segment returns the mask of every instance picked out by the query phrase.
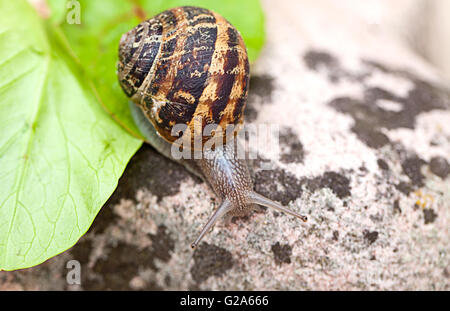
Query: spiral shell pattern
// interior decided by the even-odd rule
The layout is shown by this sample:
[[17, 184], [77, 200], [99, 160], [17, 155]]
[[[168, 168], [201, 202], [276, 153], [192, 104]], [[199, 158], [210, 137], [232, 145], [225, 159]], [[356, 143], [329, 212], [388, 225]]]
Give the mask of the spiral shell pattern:
[[194, 120], [201, 120], [202, 128], [208, 124], [220, 125], [224, 130], [228, 124], [236, 125], [242, 123], [243, 115], [247, 97], [249, 81], [249, 64], [245, 44], [239, 32], [219, 14], [206, 9], [195, 7], [177, 7], [163, 12], [152, 18], [141, 23], [121, 37], [119, 49], [118, 75], [120, 84], [125, 93], [140, 107], [162, 137], [171, 143], [179, 137], [171, 134], [174, 124], [185, 124], [194, 130]]

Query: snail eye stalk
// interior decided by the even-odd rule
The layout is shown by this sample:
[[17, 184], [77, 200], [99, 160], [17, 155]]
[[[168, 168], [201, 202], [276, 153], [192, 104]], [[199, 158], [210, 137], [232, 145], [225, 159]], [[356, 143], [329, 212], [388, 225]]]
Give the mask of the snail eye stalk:
[[228, 200], [224, 200], [221, 205], [209, 220], [205, 226], [203, 228], [201, 232], [195, 241], [191, 244], [191, 248], [195, 249], [196, 248], [198, 244], [208, 231], [212, 228], [215, 223], [227, 213], [232, 210], [232, 205]]
[[251, 202], [252, 203], [260, 205], [277, 210], [284, 213], [291, 215], [300, 219], [304, 222], [308, 221], [307, 220], [307, 217], [290, 210], [282, 205], [263, 196], [255, 192], [251, 192], [249, 195]]

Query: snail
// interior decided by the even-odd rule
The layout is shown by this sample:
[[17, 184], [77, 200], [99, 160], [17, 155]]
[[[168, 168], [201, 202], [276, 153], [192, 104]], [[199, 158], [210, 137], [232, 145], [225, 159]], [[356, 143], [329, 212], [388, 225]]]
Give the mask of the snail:
[[[141, 23], [121, 37], [119, 45], [119, 58], [117, 69], [119, 84], [130, 100], [129, 104], [133, 118], [148, 142], [161, 154], [184, 165], [187, 169], [207, 182], [222, 201], [219, 207], [207, 222], [191, 246], [195, 248], [203, 237], [223, 215], [233, 216], [243, 216], [248, 214], [257, 204], [278, 210], [306, 221], [306, 216], [301, 215], [255, 192], [246, 161], [238, 157], [235, 146], [236, 134], [243, 122], [243, 113], [245, 108], [249, 83], [249, 63], [245, 44], [238, 30], [219, 14], [203, 8], [185, 6], [167, 10]], [[219, 138], [212, 149], [200, 148], [201, 156], [190, 159], [176, 159], [173, 155], [173, 147], [179, 145], [180, 134], [174, 135], [173, 130], [178, 123], [188, 129], [183, 133], [196, 133], [195, 124], [200, 125], [201, 130], [210, 125], [214, 126], [212, 137]], [[237, 127], [232, 135], [224, 135], [223, 129], [229, 125]], [[200, 142], [203, 148], [206, 142], [203, 136]], [[188, 149], [193, 145], [188, 143], [183, 146]]]

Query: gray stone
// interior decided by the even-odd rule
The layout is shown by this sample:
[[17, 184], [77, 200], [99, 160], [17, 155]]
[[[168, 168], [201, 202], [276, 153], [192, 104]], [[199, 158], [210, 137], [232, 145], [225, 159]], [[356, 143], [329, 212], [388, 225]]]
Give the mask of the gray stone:
[[[267, 43], [258, 61], [252, 65], [252, 85], [246, 114], [247, 122], [252, 124], [275, 123], [281, 127], [281, 156], [278, 160], [269, 152], [252, 163], [256, 190], [308, 216], [306, 225], [289, 216], [268, 210], [257, 211], [246, 217], [218, 223], [195, 252], [189, 246], [220, 202], [206, 185], [179, 165], [169, 161], [145, 145], [132, 159], [114, 195], [103, 208], [88, 233], [70, 250], [34, 268], [12, 272], [0, 272], [0, 289], [85, 289], [317, 290], [449, 290], [450, 236], [450, 177], [448, 171], [450, 148], [450, 92], [442, 86], [444, 82], [433, 67], [422, 59], [382, 21], [366, 18], [371, 11], [368, 0], [354, 9], [348, 1], [284, 1], [264, 1], [267, 20]], [[67, 285], [65, 262], [75, 258], [82, 263], [82, 285]], [[273, 170], [261, 170], [259, 164], [264, 159], [273, 164]], [[391, 1], [382, 1], [387, 12]]]

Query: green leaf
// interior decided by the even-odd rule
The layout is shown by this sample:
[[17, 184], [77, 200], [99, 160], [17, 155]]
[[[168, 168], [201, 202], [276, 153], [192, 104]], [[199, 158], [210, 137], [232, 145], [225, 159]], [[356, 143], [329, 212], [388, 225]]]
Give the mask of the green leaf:
[[83, 71], [68, 49], [63, 33], [40, 19], [32, 7], [24, 0], [0, 0], [0, 270], [11, 270], [33, 266], [68, 249], [87, 231], [101, 207], [112, 193], [129, 159], [141, 144], [140, 140], [134, 138], [121, 128], [100, 105], [89, 76]]
[[[25, 0], [0, 0], [0, 270], [11, 270], [33, 266], [71, 247], [87, 230], [101, 207], [115, 188], [128, 160], [142, 142], [123, 131], [120, 125], [137, 137], [141, 137], [130, 115], [126, 97], [120, 88], [116, 75], [117, 50], [121, 35], [135, 26], [144, 18], [149, 18], [168, 8], [183, 5], [195, 5], [212, 9], [223, 15], [239, 29], [247, 45], [250, 61], [255, 59], [264, 42], [264, 17], [258, 0], [194, 0], [190, 1], [166, 0], [81, 0], [77, 1], [47, 0], [51, 10], [50, 20], [43, 21]], [[71, 24], [69, 14], [78, 14], [73, 3], [80, 3], [80, 24]]]
[[233, 24], [241, 33], [246, 43], [250, 60], [254, 61], [263, 45], [265, 36], [264, 29], [264, 16], [259, 0], [122, 0], [77, 0], [80, 4], [80, 24], [71, 24], [66, 15], [72, 14], [75, 7], [67, 7], [67, 2], [59, 0], [48, 0], [54, 14], [51, 19], [60, 23], [63, 30], [74, 53], [93, 80], [102, 103], [123, 126], [137, 137], [142, 137], [133, 121], [128, 108], [127, 98], [119, 86], [116, 74], [116, 67], [118, 56], [118, 46], [121, 35], [136, 26], [144, 18], [149, 18], [169, 8], [184, 5], [193, 5], [211, 9], [221, 14]]

